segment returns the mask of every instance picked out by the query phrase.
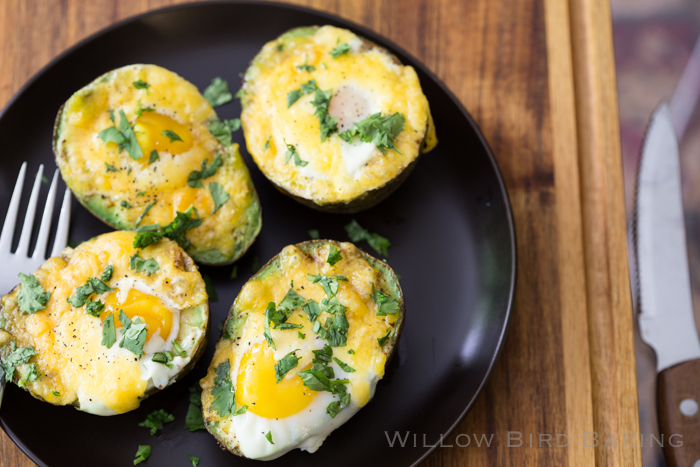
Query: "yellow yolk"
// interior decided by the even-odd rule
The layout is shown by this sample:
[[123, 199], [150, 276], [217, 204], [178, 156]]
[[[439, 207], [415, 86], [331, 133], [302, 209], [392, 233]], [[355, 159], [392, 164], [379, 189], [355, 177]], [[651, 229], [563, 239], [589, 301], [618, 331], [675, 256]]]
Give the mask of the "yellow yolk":
[[110, 312], [115, 313], [115, 324], [117, 328], [122, 327], [118, 318], [120, 308], [132, 321], [136, 315], [147, 324], [147, 340], [160, 328], [159, 336], [165, 340], [170, 334], [172, 323], [172, 313], [163, 302], [157, 297], [145, 294], [137, 290], [132, 288], [129, 292], [126, 299], [122, 304], [118, 303], [117, 293], [111, 293], [105, 297], [105, 310], [101, 315], [101, 319], [104, 320]]
[[[305, 408], [313, 400], [314, 392], [305, 387], [300, 377], [296, 376], [285, 378], [280, 382], [276, 383], [274, 354], [266, 345], [258, 344], [244, 354], [241, 360], [237, 378], [235, 398], [239, 405], [247, 405], [249, 411], [266, 418], [283, 418], [294, 414]], [[293, 372], [300, 371], [302, 368], [294, 368]]]
[[[191, 149], [193, 145], [193, 138], [188, 128], [167, 116], [153, 112], [143, 112], [141, 116], [137, 119], [134, 128], [137, 140], [145, 156], [143, 160], [148, 161], [150, 155], [153, 150], [162, 151], [175, 155], [183, 153]], [[167, 136], [162, 134], [168, 130], [173, 132], [183, 140], [181, 141], [173, 141]]]

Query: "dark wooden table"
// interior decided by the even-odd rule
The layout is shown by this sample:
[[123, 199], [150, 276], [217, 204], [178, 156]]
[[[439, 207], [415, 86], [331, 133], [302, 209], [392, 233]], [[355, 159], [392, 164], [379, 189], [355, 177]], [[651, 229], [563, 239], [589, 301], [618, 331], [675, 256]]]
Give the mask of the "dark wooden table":
[[[609, 1], [603, 0], [299, 0], [303, 4], [343, 16], [383, 34], [423, 61], [450, 87], [476, 119], [496, 155], [510, 195], [517, 230], [519, 276], [513, 318], [504, 351], [480, 399], [449, 439], [426, 461], [425, 466], [641, 466], [637, 397], [617, 107]], [[0, 105], [4, 106], [14, 93], [52, 58], [81, 39], [120, 19], [176, 2], [165, 0], [3, 0], [0, 4]], [[24, 467], [34, 465], [2, 432], [0, 436], [0, 465]], [[455, 437], [461, 433], [494, 436], [490, 446], [455, 447]], [[570, 440], [567, 447], [548, 446], [540, 440], [566, 433]], [[508, 447], [508, 431], [522, 433], [522, 447]], [[586, 432], [598, 433], [598, 447], [585, 447]], [[624, 437], [637, 433], [634, 445]]]

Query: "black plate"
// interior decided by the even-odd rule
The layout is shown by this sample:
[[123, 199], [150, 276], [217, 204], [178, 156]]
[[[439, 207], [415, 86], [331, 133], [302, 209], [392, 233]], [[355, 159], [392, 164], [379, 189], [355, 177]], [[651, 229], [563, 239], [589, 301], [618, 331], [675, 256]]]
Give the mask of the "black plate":
[[[0, 171], [0, 220], [4, 216], [21, 162], [29, 161], [28, 174], [34, 174], [41, 162], [47, 166], [49, 179], [54, 167], [51, 145], [52, 126], [58, 108], [72, 93], [106, 71], [132, 63], [151, 63], [166, 67], [203, 89], [213, 77], [222, 76], [236, 87], [240, 75], [263, 44], [295, 26], [330, 24], [347, 28], [389, 49], [404, 63], [414, 66], [431, 106], [439, 139], [437, 149], [423, 157], [405, 185], [380, 205], [354, 216], [364, 226], [388, 237], [393, 242], [388, 262], [402, 277], [408, 315], [397, 355], [387, 368], [373, 401], [330, 437], [316, 454], [294, 451], [271, 464], [288, 466], [365, 465], [404, 466], [420, 464], [443, 434], [451, 432], [473, 404], [488, 377], [505, 339], [514, 290], [515, 272], [514, 230], [506, 192], [492, 154], [471, 117], [445, 86], [419, 62], [390, 42], [353, 23], [313, 10], [281, 4], [237, 2], [218, 2], [174, 7], [141, 15], [110, 27], [68, 50], [31, 79], [0, 114], [0, 139], [3, 143]], [[147, 399], [138, 410], [117, 417], [100, 417], [41, 402], [10, 384], [0, 411], [1, 426], [28, 456], [40, 465], [130, 465], [139, 444], [152, 444], [153, 451], [147, 465], [189, 465], [188, 454], [200, 457], [203, 465], [252, 465], [254, 461], [243, 460], [219, 448], [214, 438], [204, 431], [190, 433], [183, 428], [189, 387], [205, 374], [218, 334], [217, 328], [247, 278], [257, 257], [262, 265], [286, 245], [308, 240], [307, 229], [319, 229], [322, 238], [348, 240], [343, 228], [353, 216], [325, 214], [308, 209], [277, 192], [243, 151], [262, 203], [264, 222], [262, 233], [249, 252], [238, 263], [238, 279], [229, 279], [231, 267], [200, 269], [213, 278], [220, 299], [211, 305], [212, 328], [207, 352], [195, 370], [181, 382]], [[111, 230], [74, 201], [70, 238], [82, 241]], [[174, 413], [177, 419], [154, 437], [137, 424], [159, 407]], [[221, 118], [234, 118], [241, 112], [236, 100], [216, 110]], [[405, 447], [390, 447], [386, 437], [411, 432]], [[237, 131], [234, 138], [244, 148], [243, 134]]]

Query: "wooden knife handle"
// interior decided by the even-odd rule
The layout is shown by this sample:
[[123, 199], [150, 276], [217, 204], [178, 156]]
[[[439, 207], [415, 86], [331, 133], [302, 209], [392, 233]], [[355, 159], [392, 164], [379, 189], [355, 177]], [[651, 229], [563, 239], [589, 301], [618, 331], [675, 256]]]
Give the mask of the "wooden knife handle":
[[[692, 416], [685, 416], [681, 410], [681, 402], [687, 399], [695, 401], [696, 407], [700, 407], [700, 359], [681, 363], [666, 369], [658, 375], [657, 388], [657, 403], [660, 432], [663, 436], [663, 449], [668, 467], [693, 467], [696, 461], [700, 459], [700, 409]], [[685, 402], [692, 407], [693, 403]]]

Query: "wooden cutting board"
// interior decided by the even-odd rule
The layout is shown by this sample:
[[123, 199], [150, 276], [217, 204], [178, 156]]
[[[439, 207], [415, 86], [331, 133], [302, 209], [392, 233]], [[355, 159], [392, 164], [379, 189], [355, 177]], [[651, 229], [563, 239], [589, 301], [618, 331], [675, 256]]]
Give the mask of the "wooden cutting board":
[[[517, 235], [518, 277], [515, 307], [506, 345], [491, 377], [476, 405], [451, 435], [424, 466], [641, 466], [637, 397], [620, 148], [610, 14], [608, 0], [300, 0], [294, 2], [334, 13], [367, 26], [397, 43], [431, 68], [468, 108], [491, 145], [503, 174], [513, 208]], [[86, 36], [125, 17], [177, 2], [165, 0], [3, 0], [0, 6], [0, 103], [3, 107], [16, 91], [53, 57]], [[2, 432], [0, 436], [0, 466], [34, 465]], [[492, 440], [477, 447], [473, 435]], [[468, 447], [457, 446], [466, 444], [466, 434], [473, 439]]]

